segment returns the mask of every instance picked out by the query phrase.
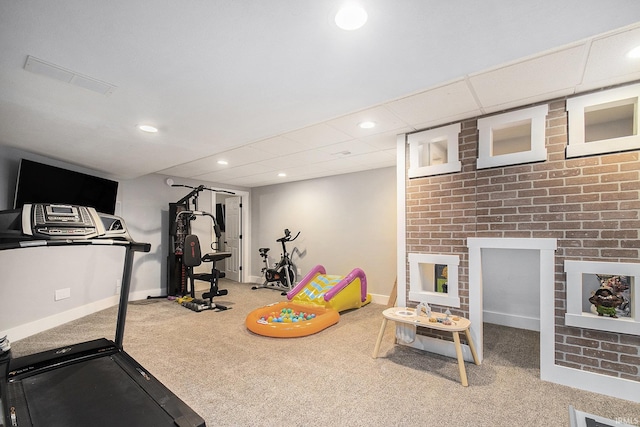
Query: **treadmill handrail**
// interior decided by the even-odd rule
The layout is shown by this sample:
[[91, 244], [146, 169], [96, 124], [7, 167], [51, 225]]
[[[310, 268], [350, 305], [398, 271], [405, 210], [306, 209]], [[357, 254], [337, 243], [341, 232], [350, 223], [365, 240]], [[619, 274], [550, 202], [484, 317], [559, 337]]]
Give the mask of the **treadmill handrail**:
[[103, 245], [126, 246], [136, 252], [150, 252], [152, 244], [139, 242], [113, 239], [66, 239], [64, 240], [23, 240], [5, 243], [0, 243], [0, 250], [7, 250], [23, 248], [50, 246], [63, 246], [86, 245]]

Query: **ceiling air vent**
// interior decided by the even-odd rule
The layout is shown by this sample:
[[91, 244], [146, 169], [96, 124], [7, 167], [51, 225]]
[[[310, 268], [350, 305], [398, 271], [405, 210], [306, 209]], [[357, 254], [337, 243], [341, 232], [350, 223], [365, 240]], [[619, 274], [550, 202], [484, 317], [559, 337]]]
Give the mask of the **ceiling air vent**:
[[24, 68], [25, 70], [57, 80], [99, 93], [103, 95], [110, 95], [115, 91], [116, 86], [78, 73], [47, 62], [32, 56], [28, 56]]

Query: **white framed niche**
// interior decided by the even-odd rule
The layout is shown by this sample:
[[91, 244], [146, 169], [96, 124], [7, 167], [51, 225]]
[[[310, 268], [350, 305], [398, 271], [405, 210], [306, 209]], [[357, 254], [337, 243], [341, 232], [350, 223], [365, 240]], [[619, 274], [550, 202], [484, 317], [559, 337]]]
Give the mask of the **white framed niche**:
[[479, 153], [477, 161], [477, 168], [480, 169], [541, 161], [547, 160], [547, 152], [545, 146], [545, 124], [548, 111], [548, 104], [478, 119], [479, 143]]
[[640, 135], [638, 135], [638, 100], [640, 96], [640, 84], [636, 84], [568, 99], [567, 104], [569, 137], [566, 152], [567, 158], [622, 151], [636, 149], [640, 149]]
[[[453, 255], [423, 254], [412, 253], [408, 253], [409, 265], [409, 300], [414, 301], [458, 308], [460, 307], [460, 300], [458, 292], [458, 276], [459, 256]], [[443, 276], [446, 281], [446, 286], [443, 286]]]
[[[635, 335], [640, 335], [640, 292], [636, 289], [640, 275], [640, 263], [622, 263], [608, 262], [576, 261], [566, 260], [564, 266], [566, 274], [567, 298], [567, 311], [565, 315], [565, 325], [605, 331]], [[620, 292], [621, 296], [627, 302], [619, 305], [616, 318], [605, 315], [600, 316], [589, 301], [591, 294], [601, 287], [604, 282], [609, 288], [613, 282], [616, 293]], [[621, 291], [623, 287], [627, 287], [627, 291]]]
[[459, 160], [458, 137], [461, 129], [460, 123], [420, 132], [408, 135], [407, 141], [409, 145], [410, 156], [410, 162], [408, 172], [409, 178], [414, 178], [449, 173], [461, 171], [461, 163]]

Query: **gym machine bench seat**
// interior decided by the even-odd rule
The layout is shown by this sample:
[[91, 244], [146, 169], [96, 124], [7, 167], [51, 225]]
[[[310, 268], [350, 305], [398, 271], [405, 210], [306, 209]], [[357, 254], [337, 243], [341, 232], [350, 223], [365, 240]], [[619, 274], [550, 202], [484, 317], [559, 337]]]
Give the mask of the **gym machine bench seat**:
[[92, 208], [78, 206], [43, 204], [29, 204], [20, 209], [0, 212], [0, 250], [22, 249], [39, 246], [92, 245], [109, 245], [126, 248], [116, 330], [115, 341], [103, 338], [12, 359], [9, 352], [0, 357], [0, 421], [0, 426], [23, 427], [37, 426], [60, 427], [140, 426], [145, 427], [205, 427], [205, 421], [123, 350], [123, 338], [134, 252], [150, 252], [150, 244], [134, 242], [130, 237], [123, 220], [116, 216], [98, 213]]

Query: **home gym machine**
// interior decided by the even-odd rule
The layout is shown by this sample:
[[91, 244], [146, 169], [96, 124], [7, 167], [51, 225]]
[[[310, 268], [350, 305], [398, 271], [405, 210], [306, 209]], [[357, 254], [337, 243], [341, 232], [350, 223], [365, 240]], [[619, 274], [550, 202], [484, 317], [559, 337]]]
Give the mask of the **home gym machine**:
[[[0, 357], [0, 418], [4, 426], [20, 427], [43, 426], [52, 427], [161, 426], [172, 427], [181, 426], [200, 427], [205, 426], [204, 420], [122, 349], [134, 256], [135, 252], [150, 252], [150, 243], [136, 243], [130, 236], [123, 219], [116, 216], [99, 213], [93, 208], [80, 205], [26, 204], [20, 209], [0, 211], [0, 250], [16, 250], [28, 260], [35, 256], [32, 248], [51, 247], [52, 252], [63, 246], [99, 245], [107, 250], [124, 250], [124, 265], [114, 341], [102, 338], [12, 359], [10, 350]], [[68, 258], [70, 272], [76, 260]]]
[[[167, 264], [167, 295], [171, 297], [177, 297], [179, 302], [184, 306], [194, 311], [213, 310], [219, 311], [226, 310], [227, 307], [213, 303], [213, 297], [227, 295], [227, 290], [220, 290], [218, 286], [220, 279], [225, 277], [225, 273], [216, 268], [216, 263], [231, 256], [231, 252], [224, 252], [218, 251], [219, 241], [221, 237], [221, 230], [215, 217], [210, 213], [198, 210], [198, 194], [204, 190], [234, 194], [232, 192], [208, 188], [203, 185], [196, 187], [177, 184], [171, 184], [175, 187], [185, 187], [193, 189], [190, 193], [175, 203], [170, 203], [169, 215], [170, 227], [169, 239], [170, 243]], [[191, 224], [197, 217], [208, 217], [212, 222], [215, 240], [211, 245], [212, 252], [202, 255], [198, 237], [192, 233]], [[202, 299], [196, 298], [194, 280], [201, 280], [210, 282], [210, 289], [202, 295]], [[195, 273], [194, 268], [204, 263], [211, 262], [211, 273]]]
[[293, 288], [297, 280], [297, 268], [291, 260], [285, 243], [295, 241], [300, 234], [300, 231], [292, 239], [290, 229], [285, 229], [283, 237], [276, 239], [282, 246], [282, 252], [281, 257], [277, 264], [272, 268], [269, 267], [268, 254], [271, 248], [259, 248], [260, 255], [263, 259], [264, 266], [261, 271], [264, 276], [264, 281], [262, 285], [252, 287], [252, 290], [263, 288], [268, 288], [282, 291], [282, 295], [286, 295], [286, 293]]

